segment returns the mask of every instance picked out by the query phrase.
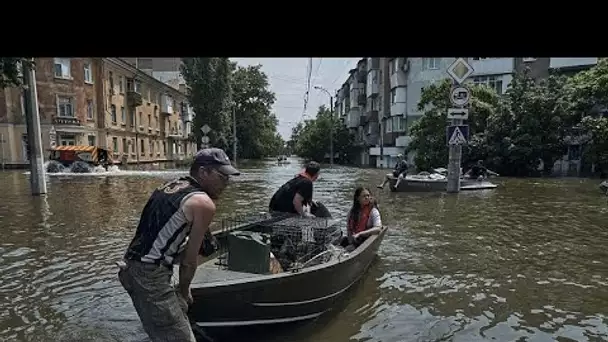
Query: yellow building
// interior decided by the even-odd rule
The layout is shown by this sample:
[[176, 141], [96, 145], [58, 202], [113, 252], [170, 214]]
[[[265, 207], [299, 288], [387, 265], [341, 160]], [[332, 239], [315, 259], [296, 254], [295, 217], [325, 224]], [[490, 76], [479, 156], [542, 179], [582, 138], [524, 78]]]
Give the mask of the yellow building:
[[[56, 145], [97, 145], [113, 150], [117, 162], [137, 163], [168, 161], [182, 159], [193, 154], [195, 146], [189, 139], [193, 114], [184, 94], [174, 87], [158, 80], [147, 73], [118, 58], [36, 58], [36, 76], [43, 147], [46, 151], [51, 145], [49, 131], [56, 131]], [[6, 88], [0, 92], [0, 160], [10, 167], [27, 165], [28, 158], [23, 96], [22, 91], [16, 88]]]

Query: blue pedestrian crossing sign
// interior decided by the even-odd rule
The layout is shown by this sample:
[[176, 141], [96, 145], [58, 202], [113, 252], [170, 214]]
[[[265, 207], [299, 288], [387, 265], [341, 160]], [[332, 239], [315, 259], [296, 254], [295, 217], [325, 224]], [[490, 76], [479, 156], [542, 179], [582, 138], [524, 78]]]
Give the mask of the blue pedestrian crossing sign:
[[448, 145], [464, 145], [468, 143], [469, 137], [469, 125], [455, 125], [447, 127], [446, 138]]

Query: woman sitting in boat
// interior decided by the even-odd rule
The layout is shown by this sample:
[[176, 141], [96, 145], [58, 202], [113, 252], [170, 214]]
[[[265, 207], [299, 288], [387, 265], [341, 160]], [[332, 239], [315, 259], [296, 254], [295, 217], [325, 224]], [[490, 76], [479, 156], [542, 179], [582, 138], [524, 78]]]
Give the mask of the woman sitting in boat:
[[348, 214], [347, 236], [342, 239], [341, 246], [346, 248], [348, 251], [352, 251], [370, 236], [378, 234], [381, 230], [382, 226], [381, 217], [376, 201], [371, 195], [370, 190], [364, 187], [358, 187], [355, 191], [353, 201], [353, 205]]

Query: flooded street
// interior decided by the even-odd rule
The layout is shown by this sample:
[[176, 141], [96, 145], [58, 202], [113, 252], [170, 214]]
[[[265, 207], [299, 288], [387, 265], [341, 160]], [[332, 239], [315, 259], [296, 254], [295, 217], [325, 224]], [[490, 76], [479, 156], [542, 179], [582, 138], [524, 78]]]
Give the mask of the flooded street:
[[[387, 170], [349, 168], [337, 166], [330, 170], [324, 169], [315, 187], [315, 198], [326, 204], [334, 216], [344, 219], [351, 204], [354, 188], [360, 184], [369, 186], [378, 199], [383, 221], [390, 229], [379, 251], [379, 257], [362, 281], [349, 293], [343, 306], [317, 321], [297, 327], [267, 340], [286, 341], [464, 341], [595, 341], [608, 340], [608, 256], [607, 201], [597, 188], [598, 180], [562, 179], [498, 179], [499, 189], [455, 195], [393, 193], [376, 189]], [[152, 190], [164, 181], [187, 173], [183, 171], [123, 171], [106, 175], [49, 176], [47, 197], [37, 198], [30, 195], [28, 175], [21, 171], [1, 172], [0, 225], [3, 237], [0, 241], [0, 341], [145, 341], [146, 337], [128, 296], [118, 282], [114, 262], [120, 258], [133, 235], [141, 210]], [[278, 166], [272, 161], [250, 163], [240, 167], [244, 174], [233, 182], [217, 205], [219, 212], [216, 221], [231, 214], [265, 210], [274, 191], [301, 169], [293, 159], [290, 165]]]

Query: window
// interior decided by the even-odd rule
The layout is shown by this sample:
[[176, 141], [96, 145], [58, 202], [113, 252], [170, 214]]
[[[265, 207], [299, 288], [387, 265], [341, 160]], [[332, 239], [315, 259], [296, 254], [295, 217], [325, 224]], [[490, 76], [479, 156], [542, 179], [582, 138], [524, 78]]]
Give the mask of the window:
[[84, 81], [91, 84], [93, 83], [92, 70], [91, 65], [89, 62], [85, 62], [84, 65]]
[[71, 78], [71, 62], [70, 58], [54, 58], [54, 71], [55, 77], [69, 79]]
[[166, 147], [166, 142], [163, 142], [163, 154], [166, 154], [167, 146]]
[[152, 141], [149, 141], [149, 150], [150, 154], [153, 154], [154, 152], [154, 145]]
[[372, 70], [371, 72], [370, 70], [371, 76], [371, 84], [377, 84], [378, 82], [378, 74], [376, 70]]
[[93, 120], [94, 118], [94, 112], [93, 101], [89, 99], [88, 101], [87, 99], [87, 119], [89, 120]]
[[113, 137], [112, 140], [113, 151], [115, 152], [118, 151], [118, 139], [115, 137]]
[[72, 146], [76, 145], [76, 140], [74, 135], [61, 135], [59, 138], [60, 145], [65, 146]]
[[396, 90], [398, 89], [394, 88], [391, 91], [391, 104], [395, 104], [396, 102]]
[[383, 70], [378, 70], [378, 82], [380, 85], [383, 84]]
[[22, 93], [20, 97], [20, 102], [21, 114], [24, 115], [25, 115], [25, 97], [23, 93]]
[[108, 74], [109, 83], [109, 87], [110, 95], [113, 95], [114, 93], [114, 84], [113, 73], [110, 71]]
[[140, 152], [143, 156], [144, 152], [145, 154], [144, 149], [144, 141], [142, 138], [140, 145]]
[[69, 97], [58, 96], [57, 100], [58, 104], [58, 116], [61, 117], [74, 118], [73, 99]]
[[135, 115], [134, 110], [131, 109], [130, 111], [130, 115], [129, 115], [130, 117], [131, 127], [135, 127], [136, 126], [135, 119]]
[[124, 82], [125, 80], [123, 76], [119, 76], [119, 93], [124, 93]]
[[95, 146], [96, 144], [96, 140], [94, 135], [88, 135], [88, 145], [91, 146]]
[[474, 84], [479, 85], [484, 85], [488, 86], [496, 91], [497, 94], [501, 95], [503, 92], [503, 82], [500, 76], [480, 76], [478, 77], [474, 77], [473, 80]]
[[142, 86], [141, 87], [141, 82], [137, 81], [135, 81], [134, 86], [134, 92], [141, 94], [141, 90]]
[[438, 69], [439, 67], [439, 58], [423, 58], [423, 69]]
[[477, 61], [481, 61], [490, 59], [492, 58], [486, 57], [473, 57], [472, 59]]
[[405, 119], [401, 116], [394, 116], [390, 119], [392, 122], [392, 126], [393, 132], [404, 132], [405, 130]]
[[128, 145], [127, 140], [128, 139], [124, 138], [122, 140], [123, 153], [128, 153]]
[[524, 63], [528, 62], [532, 62], [536, 61], [536, 57], [523, 57], [523, 61]]
[[126, 85], [127, 91], [133, 91], [134, 87], [134, 84], [133, 79], [127, 78], [126, 81]]
[[116, 106], [112, 104], [111, 107], [111, 122], [114, 124], [118, 123], [117, 122], [116, 110]]
[[143, 126], [142, 116], [142, 112], [139, 112], [138, 118], [139, 120], [139, 126]]
[[385, 121], [386, 131], [386, 133], [392, 133], [393, 131], [393, 122], [391, 118], [390, 118]]
[[131, 152], [135, 154], [137, 152], [135, 151], [136, 145], [136, 141], [137, 140], [133, 139], [130, 141], [132, 142], [131, 145]]
[[148, 114], [148, 127], [152, 127], [152, 118], [150, 114]]
[[122, 123], [126, 124], [126, 114], [125, 107], [123, 106], [121, 106], [121, 119]]

